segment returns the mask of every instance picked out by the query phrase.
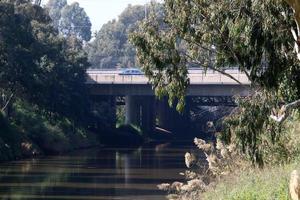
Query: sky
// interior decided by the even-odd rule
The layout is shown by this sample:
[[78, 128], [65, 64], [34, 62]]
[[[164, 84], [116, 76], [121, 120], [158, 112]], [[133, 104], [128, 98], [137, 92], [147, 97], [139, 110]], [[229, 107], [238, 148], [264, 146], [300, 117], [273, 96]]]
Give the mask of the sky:
[[[113, 19], [117, 19], [117, 18], [127, 6], [128, 4], [137, 5], [143, 5], [150, 2], [152, 0], [68, 0], [68, 4], [69, 4], [76, 1], [80, 4], [80, 6], [84, 8], [87, 14], [90, 18], [92, 25], [92, 32], [94, 32], [98, 30], [102, 27], [102, 25]], [[47, 0], [43, 0], [41, 4], [46, 4]]]

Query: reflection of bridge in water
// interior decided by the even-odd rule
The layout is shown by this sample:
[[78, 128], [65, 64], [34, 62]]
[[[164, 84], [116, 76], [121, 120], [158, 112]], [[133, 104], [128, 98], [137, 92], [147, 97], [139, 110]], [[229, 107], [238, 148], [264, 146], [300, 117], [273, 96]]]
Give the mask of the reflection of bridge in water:
[[190, 124], [186, 123], [189, 119], [189, 106], [196, 103], [199, 106], [235, 106], [232, 96], [248, 96], [250, 91], [249, 89], [250, 83], [246, 75], [234, 70], [228, 71], [226, 72], [242, 83], [242, 85], [230, 78], [217, 72], [209, 72], [205, 73], [201, 70], [189, 70], [189, 74], [190, 84], [187, 91], [187, 98], [185, 111], [183, 115], [177, 113], [174, 108], [169, 108], [166, 97], [165, 99], [159, 101], [155, 99], [152, 87], [149, 83], [148, 78], [143, 75], [120, 75], [121, 71], [115, 70], [108, 71], [92, 70], [87, 71], [88, 76], [87, 83], [89, 86], [90, 94], [95, 97], [109, 97], [112, 106], [125, 104], [125, 119], [126, 124], [134, 124], [140, 126], [144, 132], [152, 132], [156, 124], [157, 125], [171, 131], [177, 130], [178, 131], [187, 129], [183, 124]]

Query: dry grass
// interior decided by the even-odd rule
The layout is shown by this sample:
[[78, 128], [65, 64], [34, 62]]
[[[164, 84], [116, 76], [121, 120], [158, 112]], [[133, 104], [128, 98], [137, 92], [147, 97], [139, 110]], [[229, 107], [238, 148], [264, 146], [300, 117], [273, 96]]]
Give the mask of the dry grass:
[[300, 169], [298, 162], [297, 162], [283, 166], [270, 166], [263, 169], [250, 169], [243, 171], [238, 170], [234, 173], [222, 179], [218, 182], [215, 187], [210, 187], [206, 192], [202, 194], [203, 199], [210, 200], [290, 200], [289, 193], [289, 183], [290, 173], [295, 169]]

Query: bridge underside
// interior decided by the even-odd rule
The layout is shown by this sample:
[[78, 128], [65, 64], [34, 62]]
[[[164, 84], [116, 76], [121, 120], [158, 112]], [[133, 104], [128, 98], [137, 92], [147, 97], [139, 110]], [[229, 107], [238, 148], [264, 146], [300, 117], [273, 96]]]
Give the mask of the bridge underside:
[[181, 114], [178, 113], [175, 108], [171, 108], [169, 107], [167, 98], [160, 100], [155, 99], [153, 90], [150, 84], [145, 84], [89, 84], [89, 88], [91, 96], [104, 96], [114, 98], [113, 102], [115, 103], [114, 108], [115, 109], [117, 105], [125, 105], [125, 123], [140, 126], [143, 132], [147, 134], [151, 134], [155, 128], [157, 126], [172, 132], [186, 132], [189, 128], [191, 119], [190, 114], [190, 107], [201, 106], [222, 106], [231, 107], [236, 106], [233, 96], [248, 96], [250, 93], [250, 87], [245, 85], [229, 84], [224, 85], [218, 84], [208, 84], [190, 85], [187, 92], [186, 105], [185, 111]]

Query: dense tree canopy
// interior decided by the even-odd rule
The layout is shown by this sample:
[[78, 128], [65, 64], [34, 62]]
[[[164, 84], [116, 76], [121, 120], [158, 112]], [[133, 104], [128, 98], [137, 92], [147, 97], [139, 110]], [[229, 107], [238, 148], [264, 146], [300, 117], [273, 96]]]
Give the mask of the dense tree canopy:
[[[57, 114], [73, 118], [80, 116], [84, 103], [85, 97], [85, 71], [88, 66], [87, 58], [81, 47], [81, 43], [76, 37], [65, 39], [60, 37], [56, 29], [52, 26], [50, 17], [44, 9], [27, 1], [18, 2], [13, 0], [12, 3], [0, 2], [0, 67], [1, 93], [2, 97], [10, 97], [19, 98], [31, 102], [47, 112], [53, 114]], [[3, 98], [10, 100], [12, 98]]]
[[[161, 20], [157, 20], [157, 15], [153, 12], [150, 17], [141, 24], [138, 31], [133, 34], [131, 40], [137, 48], [138, 59], [146, 73], [151, 79], [158, 94], [168, 94], [173, 101], [176, 97], [183, 103], [183, 97], [188, 84], [187, 71], [187, 66], [191, 64], [218, 71], [225, 74], [225, 69], [236, 67], [247, 75], [254, 85], [259, 85], [270, 89], [287, 88], [282, 86], [283, 82], [293, 88], [300, 88], [299, 75], [299, 67], [293, 56], [293, 39], [289, 29], [296, 26], [293, 19], [293, 12], [287, 4], [279, 0], [274, 0], [253, 1], [249, 0], [237, 1], [212, 1], [208, 0], [200, 1], [189, 0], [179, 1], [165, 0], [164, 7], [165, 14], [162, 26]], [[288, 82], [284, 81], [289, 74]], [[300, 96], [297, 91], [295, 96]]]
[[89, 41], [91, 38], [91, 23], [89, 18], [83, 8], [81, 8], [77, 2], [75, 2], [70, 5], [68, 5], [66, 0], [49, 0], [47, 4], [46, 3], [46, 8], [48, 11], [50, 16], [53, 21], [53, 25], [57, 28], [62, 35], [66, 37], [75, 36], [80, 40], [85, 41]]
[[129, 43], [128, 38], [129, 33], [135, 30], [139, 21], [143, 20], [145, 17], [145, 6], [133, 6], [129, 5], [121, 14], [117, 20], [113, 20], [103, 25], [103, 26], [96, 34], [95, 39], [86, 48], [89, 56], [89, 60], [91, 63], [93, 68], [105, 68], [126, 67], [137, 67], [136, 59], [136, 55], [135, 48]]

